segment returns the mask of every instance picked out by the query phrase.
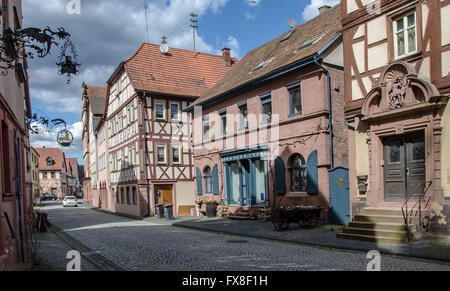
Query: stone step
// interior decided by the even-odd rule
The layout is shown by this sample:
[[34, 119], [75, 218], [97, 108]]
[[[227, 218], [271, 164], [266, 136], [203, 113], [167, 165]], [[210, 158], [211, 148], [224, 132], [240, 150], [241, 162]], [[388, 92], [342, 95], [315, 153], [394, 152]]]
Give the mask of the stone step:
[[[379, 223], [377, 222], [384, 223], [394, 223], [403, 224], [404, 220], [403, 216], [393, 215], [356, 215], [355, 217], [355, 221], [360, 222], [370, 222]], [[409, 224], [414, 224], [416, 219], [414, 218], [410, 218], [409, 220]]]
[[[354, 221], [349, 223], [349, 227], [351, 228], [366, 229], [378, 230], [397, 231], [404, 231], [405, 229], [404, 224], [402, 223], [384, 223], [376, 222], [378, 223], [368, 222]], [[412, 229], [412, 227], [409, 228]]]
[[402, 212], [401, 209], [396, 209], [378, 208], [364, 208], [361, 212], [360, 214], [363, 215], [378, 215], [397, 216], [402, 216]]
[[367, 235], [348, 234], [346, 233], [339, 233], [338, 235], [337, 233], [337, 238], [347, 239], [352, 240], [357, 240], [362, 241], [379, 243], [390, 244], [402, 244], [407, 243], [407, 239], [399, 238], [380, 237]]
[[344, 228], [343, 233], [347, 234], [351, 234], [369, 236], [377, 237], [390, 238], [407, 239], [408, 235], [406, 231], [400, 231], [384, 230], [374, 229], [358, 228], [354, 228], [350, 227], [345, 229]]

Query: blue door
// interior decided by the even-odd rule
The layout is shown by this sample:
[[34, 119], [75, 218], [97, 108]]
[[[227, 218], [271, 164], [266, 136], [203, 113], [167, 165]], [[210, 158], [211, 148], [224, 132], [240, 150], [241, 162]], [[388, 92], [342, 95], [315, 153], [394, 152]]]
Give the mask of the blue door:
[[349, 181], [349, 169], [342, 167], [338, 167], [329, 171], [330, 200], [331, 220], [331, 224], [342, 225], [348, 225], [350, 221], [350, 204]]

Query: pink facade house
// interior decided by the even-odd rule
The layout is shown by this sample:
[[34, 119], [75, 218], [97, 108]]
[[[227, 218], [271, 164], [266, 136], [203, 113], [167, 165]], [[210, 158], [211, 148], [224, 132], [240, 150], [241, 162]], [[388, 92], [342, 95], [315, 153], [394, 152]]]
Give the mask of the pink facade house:
[[322, 219], [328, 221], [329, 197], [329, 171], [333, 166], [347, 166], [347, 129], [344, 123], [343, 107], [344, 103], [343, 62], [343, 48], [341, 28], [341, 7], [325, 7], [321, 8], [319, 16], [290, 30], [282, 35], [251, 51], [215, 86], [186, 109], [194, 114], [194, 160], [197, 200], [214, 200], [227, 206], [231, 212], [230, 218], [254, 218], [261, 207], [304, 205], [314, 205], [323, 208]]

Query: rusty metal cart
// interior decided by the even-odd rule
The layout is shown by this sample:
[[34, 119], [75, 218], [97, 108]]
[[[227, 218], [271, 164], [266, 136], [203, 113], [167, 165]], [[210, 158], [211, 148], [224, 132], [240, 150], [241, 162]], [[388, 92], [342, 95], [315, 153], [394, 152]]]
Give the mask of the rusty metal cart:
[[285, 208], [283, 207], [274, 209], [272, 216], [274, 227], [277, 231], [283, 231], [289, 228], [290, 223], [296, 223], [305, 228], [310, 229], [314, 228], [319, 224], [322, 209], [314, 206], [296, 206]]

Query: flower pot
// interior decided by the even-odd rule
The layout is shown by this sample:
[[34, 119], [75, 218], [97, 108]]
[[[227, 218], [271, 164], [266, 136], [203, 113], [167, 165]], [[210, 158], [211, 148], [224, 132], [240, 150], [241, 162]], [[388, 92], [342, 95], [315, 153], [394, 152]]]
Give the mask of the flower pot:
[[217, 204], [215, 203], [206, 203], [206, 213], [207, 217], [216, 217], [217, 215]]

